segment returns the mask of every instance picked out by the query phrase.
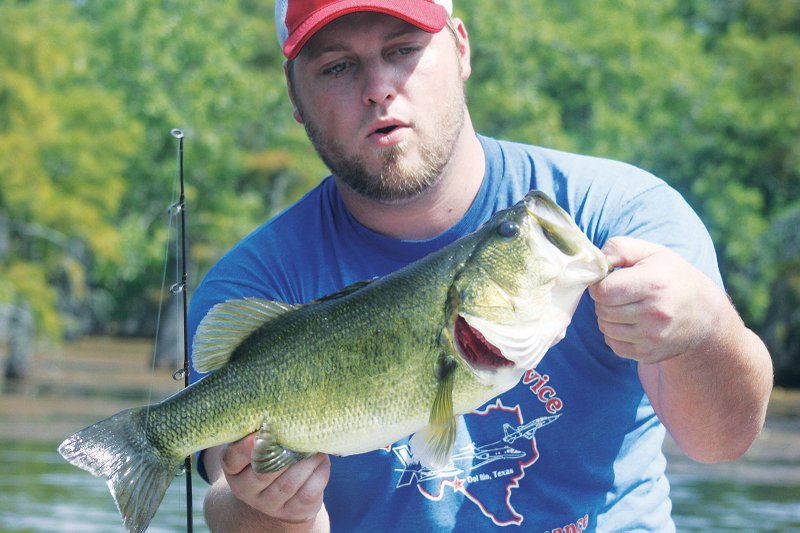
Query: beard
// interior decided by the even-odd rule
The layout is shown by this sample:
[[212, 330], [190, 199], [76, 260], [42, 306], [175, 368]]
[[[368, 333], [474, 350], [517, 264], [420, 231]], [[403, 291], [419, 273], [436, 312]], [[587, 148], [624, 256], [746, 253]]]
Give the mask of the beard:
[[405, 141], [386, 148], [376, 149], [380, 165], [378, 171], [370, 171], [362, 156], [349, 156], [344, 145], [332, 138], [327, 138], [317, 125], [304, 114], [304, 126], [311, 142], [320, 157], [333, 174], [358, 194], [379, 202], [396, 204], [412, 199], [436, 185], [452, 156], [465, 121], [466, 103], [463, 82], [450, 95], [445, 97], [435, 116], [423, 119], [425, 123], [433, 126], [436, 131], [417, 128], [419, 160], [412, 160], [408, 155], [411, 150], [410, 143]]

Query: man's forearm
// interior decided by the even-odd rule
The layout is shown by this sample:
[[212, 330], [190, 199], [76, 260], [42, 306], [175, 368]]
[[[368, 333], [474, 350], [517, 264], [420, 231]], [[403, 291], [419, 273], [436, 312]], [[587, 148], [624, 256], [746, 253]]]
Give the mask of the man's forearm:
[[710, 335], [701, 340], [685, 353], [655, 364], [640, 364], [640, 375], [656, 412], [683, 451], [690, 457], [701, 462], [714, 462], [737, 459], [748, 449], [763, 427], [768, 402], [773, 380], [771, 359], [763, 342], [744, 325], [733, 307], [725, 296], [724, 303], [718, 300], [720, 307], [717, 323]]

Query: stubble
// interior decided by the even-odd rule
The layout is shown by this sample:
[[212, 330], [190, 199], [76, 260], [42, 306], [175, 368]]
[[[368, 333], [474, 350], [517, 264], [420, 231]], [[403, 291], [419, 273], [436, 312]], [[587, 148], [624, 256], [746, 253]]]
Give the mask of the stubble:
[[449, 95], [444, 95], [441, 104], [432, 117], [422, 117], [412, 130], [417, 138], [418, 158], [411, 156], [412, 148], [408, 140], [389, 147], [376, 148], [376, 159], [380, 161], [378, 171], [370, 171], [364, 157], [349, 155], [345, 145], [325, 135], [308, 113], [304, 113], [300, 100], [295, 95], [295, 103], [304, 119], [303, 123], [309, 139], [320, 157], [333, 174], [359, 195], [382, 203], [397, 204], [414, 198], [435, 186], [439, 181], [453, 154], [465, 122], [466, 100], [464, 85], [459, 73], [459, 77]]

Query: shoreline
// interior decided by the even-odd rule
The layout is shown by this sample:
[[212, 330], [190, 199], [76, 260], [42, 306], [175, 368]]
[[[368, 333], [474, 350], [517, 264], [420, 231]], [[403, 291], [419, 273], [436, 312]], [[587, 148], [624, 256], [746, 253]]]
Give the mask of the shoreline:
[[[28, 378], [21, 385], [0, 387], [0, 440], [17, 440], [57, 441], [77, 430], [126, 408], [157, 402], [179, 391], [184, 386], [172, 378], [173, 368], [152, 368], [153, 341], [148, 339], [88, 337], [75, 341], [67, 342], [55, 349], [39, 350], [30, 363]], [[770, 456], [779, 455], [785, 460], [796, 460], [800, 466], [800, 390], [775, 388], [769, 405], [765, 430], [742, 460], [753, 454], [762, 455], [767, 447]], [[672, 457], [682, 455], [668, 437], [664, 451]], [[699, 463], [685, 459], [695, 466]]]

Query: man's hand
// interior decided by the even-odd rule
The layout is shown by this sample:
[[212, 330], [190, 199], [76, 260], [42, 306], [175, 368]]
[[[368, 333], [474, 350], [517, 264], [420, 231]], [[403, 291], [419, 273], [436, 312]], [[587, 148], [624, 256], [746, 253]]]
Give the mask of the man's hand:
[[727, 298], [721, 288], [676, 253], [665, 247], [645, 241], [626, 237], [616, 237], [609, 240], [602, 249], [613, 265], [620, 268], [588, 289], [596, 304], [599, 327], [607, 342], [617, 355], [644, 363], [655, 363], [691, 351], [693, 345], [704, 338], [715, 317], [715, 310], [709, 306], [727, 305]]
[[323, 494], [330, 475], [330, 460], [326, 454], [317, 454], [278, 472], [261, 474], [252, 470], [251, 459], [255, 433], [236, 442], [208, 450], [204, 454], [204, 462], [213, 482], [205, 501], [206, 520], [213, 531], [324, 531], [328, 529], [328, 517], [323, 505]]
[[763, 342], [746, 327], [722, 288], [676, 253], [662, 246], [627, 237], [609, 239], [603, 250], [613, 265], [620, 268], [589, 288], [591, 296], [595, 300], [599, 326], [609, 346], [617, 355], [639, 361], [638, 373], [644, 389], [658, 416], [686, 454], [696, 460], [706, 462], [736, 459], [744, 453], [762, 429], [772, 384], [772, 368], [770, 356]]
[[241, 440], [226, 446], [222, 456], [222, 469], [233, 494], [251, 507], [273, 518], [286, 522], [305, 522], [316, 516], [322, 505], [323, 492], [328, 481], [330, 470], [330, 461], [326, 454], [317, 454], [278, 472], [261, 474], [254, 471], [251, 465], [251, 457], [255, 435], [251, 435]]

